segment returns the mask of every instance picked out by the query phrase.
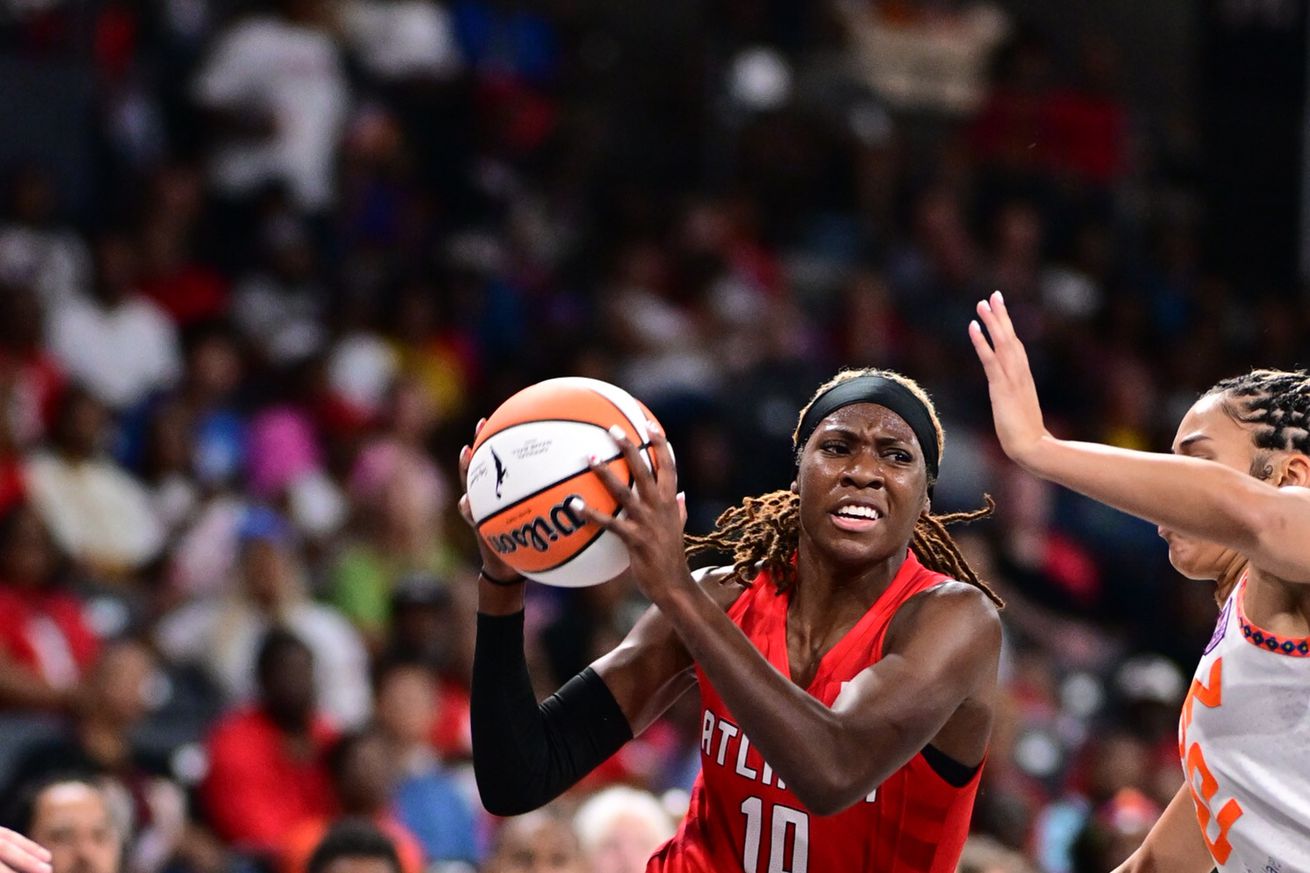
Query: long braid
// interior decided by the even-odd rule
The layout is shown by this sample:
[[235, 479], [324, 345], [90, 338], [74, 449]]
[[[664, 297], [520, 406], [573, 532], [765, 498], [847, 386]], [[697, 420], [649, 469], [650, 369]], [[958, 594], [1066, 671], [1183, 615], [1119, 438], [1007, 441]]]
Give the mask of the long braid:
[[[766, 571], [781, 589], [795, 583], [794, 557], [799, 545], [799, 496], [791, 490], [781, 490], [745, 499], [739, 506], [731, 507], [719, 516], [711, 533], [704, 536], [685, 535], [685, 546], [688, 557], [707, 552], [732, 554], [734, 575], [743, 584], [750, 585], [760, 571]], [[1000, 608], [1004, 602], [973, 570], [946, 529], [946, 525], [971, 522], [993, 514], [996, 501], [984, 494], [985, 505], [978, 510], [940, 515], [922, 514], [916, 522], [910, 546], [917, 557], [928, 569], [977, 586]], [[914, 381], [890, 371], [858, 370], [843, 372], [820, 388], [801, 414], [801, 418], [818, 397], [839, 382], [865, 374], [877, 374], [898, 381], [916, 394], [929, 410], [937, 435], [939, 451], [943, 441], [940, 423], [930, 399]]]
[[734, 573], [743, 584], [749, 585], [760, 570], [766, 570], [774, 579], [791, 581], [794, 574], [792, 559], [799, 545], [799, 496], [792, 491], [780, 490], [756, 497], [746, 497], [741, 505], [729, 508], [719, 516], [711, 533], [705, 536], [685, 535], [687, 557], [711, 551], [733, 555]]

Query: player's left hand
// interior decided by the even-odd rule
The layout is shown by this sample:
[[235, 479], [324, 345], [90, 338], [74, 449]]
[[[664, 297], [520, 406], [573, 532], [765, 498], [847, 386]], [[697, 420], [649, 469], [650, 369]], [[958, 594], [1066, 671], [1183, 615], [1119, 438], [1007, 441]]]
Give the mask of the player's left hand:
[[1022, 466], [1027, 466], [1049, 432], [1045, 428], [1034, 380], [1026, 351], [1016, 334], [1001, 292], [996, 291], [986, 300], [977, 302], [977, 313], [988, 331], [986, 336], [976, 319], [969, 324], [969, 335], [987, 376], [996, 433], [1005, 453]]
[[621, 511], [614, 516], [601, 512], [584, 505], [582, 511], [588, 519], [613, 532], [627, 547], [630, 560], [629, 572], [640, 590], [653, 602], [658, 603], [661, 596], [691, 582], [683, 545], [683, 533], [686, 517], [684, 498], [677, 490], [676, 469], [672, 452], [663, 431], [652, 421], [647, 426], [655, 460], [655, 471], [648, 468], [641, 456], [641, 451], [617, 428], [610, 432], [632, 472], [634, 487], [630, 489], [605, 465], [591, 458], [591, 467], [617, 501]]

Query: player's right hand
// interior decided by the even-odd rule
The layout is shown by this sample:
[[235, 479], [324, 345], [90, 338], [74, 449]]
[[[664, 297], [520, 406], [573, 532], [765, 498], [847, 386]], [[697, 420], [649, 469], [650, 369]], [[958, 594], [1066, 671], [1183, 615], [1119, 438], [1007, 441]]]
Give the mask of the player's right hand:
[[[522, 575], [516, 570], [507, 564], [489, 547], [481, 536], [477, 534], [475, 522], [472, 515], [467, 490], [468, 471], [473, 451], [469, 445], [464, 445], [459, 454], [459, 474], [462, 494], [458, 503], [459, 512], [465, 521], [474, 531], [482, 563], [482, 569], [493, 578], [500, 580], [507, 580]], [[474, 440], [486, 424], [486, 418], [481, 418], [475, 427]]]
[[995, 291], [988, 300], [978, 301], [977, 312], [986, 328], [986, 336], [977, 320], [969, 324], [969, 335], [987, 376], [996, 433], [1005, 453], [1022, 466], [1028, 466], [1043, 439], [1050, 436], [1044, 425], [1034, 380], [1026, 351], [1016, 334], [1001, 292]]
[[6, 828], [0, 827], [0, 873], [51, 873], [51, 852], [21, 834]]

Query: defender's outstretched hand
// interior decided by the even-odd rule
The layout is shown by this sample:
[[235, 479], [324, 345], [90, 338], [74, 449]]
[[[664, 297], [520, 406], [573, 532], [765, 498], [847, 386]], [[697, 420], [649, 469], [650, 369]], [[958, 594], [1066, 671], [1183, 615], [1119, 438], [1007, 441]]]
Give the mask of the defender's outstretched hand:
[[995, 429], [1003, 450], [1012, 459], [1025, 467], [1043, 439], [1049, 435], [1045, 428], [1034, 381], [1025, 348], [1016, 335], [1001, 292], [995, 291], [988, 300], [978, 301], [977, 312], [987, 330], [985, 335], [977, 320], [969, 322], [969, 335], [987, 376]]
[[6, 828], [0, 827], [0, 873], [51, 873], [51, 852], [21, 834]]

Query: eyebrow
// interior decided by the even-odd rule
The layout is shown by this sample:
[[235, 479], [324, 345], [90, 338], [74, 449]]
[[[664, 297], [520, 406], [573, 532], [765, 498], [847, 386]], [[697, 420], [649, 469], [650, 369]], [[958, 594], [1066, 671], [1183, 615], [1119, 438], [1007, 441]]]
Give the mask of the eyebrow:
[[[863, 439], [862, 435], [851, 429], [841, 425], [832, 425], [815, 432], [827, 436], [836, 436], [856, 440]], [[898, 444], [913, 448], [915, 444], [912, 438], [885, 433], [873, 437], [872, 441], [879, 445]]]
[[1179, 444], [1177, 451], [1181, 452], [1190, 448], [1203, 441], [1210, 441], [1211, 439], [1208, 435], [1201, 433], [1194, 433], [1183, 439]]

